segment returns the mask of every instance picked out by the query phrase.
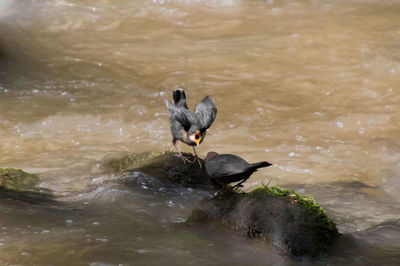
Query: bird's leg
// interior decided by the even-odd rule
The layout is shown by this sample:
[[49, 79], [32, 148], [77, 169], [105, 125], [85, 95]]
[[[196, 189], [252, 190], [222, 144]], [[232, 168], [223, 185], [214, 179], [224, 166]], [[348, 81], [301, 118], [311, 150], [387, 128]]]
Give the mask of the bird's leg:
[[214, 194], [212, 198], [214, 198], [218, 196], [223, 192], [226, 190], [227, 186], [226, 184], [217, 180], [215, 180], [218, 184], [222, 186], [222, 188], [216, 192]]
[[231, 188], [234, 189], [238, 189], [239, 187], [243, 187], [242, 184], [243, 183], [248, 179], [243, 179], [243, 180]]
[[197, 159], [197, 161], [198, 162], [200, 169], [202, 166], [201, 162], [198, 156], [194, 146], [193, 147], [192, 145], [195, 156], [195, 159], [193, 161], [194, 163]]
[[178, 153], [179, 154], [175, 154], [175, 156], [183, 160], [184, 164], [186, 161], [190, 162], [190, 160], [184, 157], [180, 151], [177, 145], [176, 140], [173, 140], [173, 145]]

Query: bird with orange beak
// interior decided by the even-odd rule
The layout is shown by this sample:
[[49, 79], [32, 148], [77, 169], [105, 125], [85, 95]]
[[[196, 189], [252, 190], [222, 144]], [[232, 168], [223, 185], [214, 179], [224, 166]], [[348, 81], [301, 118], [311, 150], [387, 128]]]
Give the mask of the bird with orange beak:
[[216, 118], [217, 110], [214, 100], [210, 96], [206, 96], [202, 101], [197, 104], [193, 112], [188, 109], [186, 102], [186, 98], [185, 91], [180, 88], [173, 90], [173, 103], [165, 100], [166, 105], [168, 110], [171, 114], [170, 119], [170, 126], [172, 137], [172, 141], [173, 145], [177, 151], [180, 158], [187, 161], [188, 159], [184, 158], [177, 145], [177, 140], [181, 141], [186, 144], [192, 146], [197, 161], [201, 165], [194, 147], [199, 145], [204, 139], [207, 130]]

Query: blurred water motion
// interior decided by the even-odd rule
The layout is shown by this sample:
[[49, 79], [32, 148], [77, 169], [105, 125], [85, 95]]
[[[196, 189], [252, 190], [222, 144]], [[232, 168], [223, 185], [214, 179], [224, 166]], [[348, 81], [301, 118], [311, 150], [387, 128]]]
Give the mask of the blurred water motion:
[[[400, 8], [398, 1], [201, 1], [193, 0], [127, 1], [123, 0], [87, 2], [69, 0], [49, 1], [32, 0], [28, 1], [2, 0], [0, 8], [0, 167], [18, 167], [41, 174], [43, 185], [59, 194], [79, 200], [84, 194], [89, 204], [97, 204], [93, 216], [104, 219], [99, 227], [93, 225], [92, 217], [78, 213], [35, 210], [25, 213], [17, 207], [0, 207], [0, 224], [7, 233], [0, 236], [1, 262], [21, 264], [78, 263], [82, 261], [92, 265], [131, 263], [135, 260], [145, 263], [162, 264], [155, 257], [170, 259], [171, 265], [184, 264], [202, 265], [206, 263], [243, 265], [252, 253], [251, 265], [263, 265], [267, 254], [273, 264], [293, 263], [273, 247], [221, 233], [221, 239], [199, 239], [183, 229], [171, 228], [170, 224], [185, 218], [191, 207], [179, 198], [170, 207], [158, 193], [152, 201], [168, 207], [158, 210], [161, 217], [173, 209], [172, 216], [160, 222], [155, 215], [147, 216], [151, 209], [147, 200], [137, 200], [149, 194], [143, 190], [125, 191], [130, 204], [125, 199], [110, 205], [94, 202], [96, 193], [83, 194], [103, 184], [90, 174], [97, 161], [109, 154], [169, 149], [171, 145], [167, 111], [162, 101], [170, 99], [173, 86], [182, 86], [187, 90], [188, 103], [191, 108], [206, 95], [212, 95], [219, 109], [217, 118], [197, 152], [204, 157], [209, 150], [238, 154], [248, 161], [268, 160], [275, 166], [258, 172], [245, 184], [248, 190], [272, 179], [272, 184], [291, 185], [306, 184], [315, 188], [307, 191], [318, 199], [337, 220], [341, 229], [347, 232], [362, 230], [387, 219], [398, 219], [400, 180], [399, 112], [400, 92], [399, 84]], [[382, 256], [366, 256], [370, 249], [364, 248], [364, 259], [336, 256], [328, 263], [382, 263]], [[369, 187], [355, 193], [342, 190], [341, 181], [361, 182]], [[43, 241], [50, 246], [65, 244], [56, 250], [29, 248], [30, 244]], [[66, 247], [71, 249], [77, 260], [69, 260], [63, 255]], [[400, 259], [395, 257], [385, 262], [397, 264]], [[136, 205], [123, 210], [118, 208], [127, 204]], [[200, 259], [212, 250], [209, 260]], [[193, 194], [189, 201], [202, 198]], [[60, 255], [60, 262], [49, 258]], [[192, 148], [180, 146], [189, 153]], [[43, 211], [53, 219], [46, 220]], [[132, 232], [132, 227], [137, 228], [141, 233]], [[337, 199], [345, 195], [346, 202]]]

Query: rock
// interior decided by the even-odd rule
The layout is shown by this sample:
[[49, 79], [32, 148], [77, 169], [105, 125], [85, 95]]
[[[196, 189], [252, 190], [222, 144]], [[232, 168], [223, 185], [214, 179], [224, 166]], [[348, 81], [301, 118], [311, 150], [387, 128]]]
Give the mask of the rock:
[[[215, 222], [245, 233], [248, 237], [261, 237], [269, 239], [274, 243], [296, 256], [308, 255], [313, 257], [325, 253], [339, 235], [336, 225], [328, 218], [324, 210], [309, 196], [301, 196], [292, 190], [286, 190], [279, 187], [268, 187], [264, 186], [249, 193], [239, 193], [228, 191], [213, 198], [200, 201], [186, 222], [190, 224], [205, 222]], [[156, 191], [167, 184], [174, 186], [179, 185], [193, 187], [202, 187], [214, 191], [218, 188], [206, 173], [203, 160], [203, 168], [196, 163], [185, 163], [173, 153], [169, 152], [144, 152], [146, 153], [128, 154], [121, 157], [106, 160], [105, 166], [113, 172], [117, 171], [121, 173], [121, 179], [123, 183], [129, 184], [133, 183]], [[190, 161], [195, 158], [190, 154], [184, 154]]]
[[264, 186], [249, 193], [243, 193], [241, 194], [230, 191], [211, 199], [205, 199], [201, 201], [193, 211], [187, 222], [191, 224], [206, 222], [215, 222], [242, 232], [246, 234], [250, 237], [261, 237], [269, 239], [275, 244], [296, 256], [302, 256], [306, 255], [314, 257], [325, 253], [339, 235], [336, 226], [327, 216], [325, 212], [311, 197], [298, 195], [295, 191], [283, 189], [279, 187], [268, 187]]
[[[125, 155], [119, 158], [105, 159], [105, 165], [113, 171], [119, 171], [124, 173], [122, 180], [124, 183], [136, 182], [138, 177], [144, 177], [149, 180], [153, 177], [162, 181], [189, 187], [202, 187], [210, 189], [219, 189], [218, 185], [213, 182], [206, 172], [204, 165], [204, 160], [200, 159], [203, 166], [201, 168], [197, 162], [185, 162], [181, 159], [175, 156], [176, 153], [164, 151], [162, 152], [153, 151], [151, 152], [137, 153]], [[183, 153], [186, 158], [192, 161], [194, 160], [194, 155], [187, 153]]]
[[36, 174], [27, 173], [20, 169], [10, 168], [0, 168], [0, 198], [10, 198], [19, 200], [31, 203], [49, 203], [53, 204], [57, 202], [53, 198], [53, 196], [50, 191], [38, 188], [37, 185], [40, 179]]
[[34, 174], [27, 173], [19, 169], [11, 168], [0, 168], [0, 188], [5, 190], [20, 191], [24, 192], [25, 191], [35, 191], [35, 186], [39, 181], [39, 177]]
[[105, 165], [109, 168], [114, 171], [123, 171], [128, 170], [139, 167], [148, 163], [148, 160], [150, 160], [157, 157], [167, 153], [168, 152], [162, 151], [148, 151], [150, 152], [134, 153], [129, 153], [117, 158], [106, 158], [105, 161]]

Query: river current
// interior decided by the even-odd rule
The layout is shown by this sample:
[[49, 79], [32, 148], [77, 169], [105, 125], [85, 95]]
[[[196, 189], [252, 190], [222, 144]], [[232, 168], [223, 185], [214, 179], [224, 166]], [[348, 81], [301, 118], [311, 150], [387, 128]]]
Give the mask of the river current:
[[[41, 187], [51, 189], [60, 200], [71, 203], [72, 207], [48, 208], [6, 199], [0, 199], [0, 264], [11, 265], [371, 265], [399, 265], [400, 261], [400, 60], [400, 1], [329, 0], [323, 1], [158, 0], [148, 1], [0, 0], [0, 167], [17, 167], [40, 175]], [[251, 162], [266, 160], [274, 165], [256, 172], [245, 184], [246, 191], [267, 183], [295, 189], [300, 193], [312, 195], [335, 221], [340, 231], [351, 238], [350, 245], [337, 247], [333, 253], [314, 261], [293, 258], [267, 241], [249, 239], [218, 227], [188, 228], [184, 223], [194, 205], [209, 193], [201, 190], [169, 187], [162, 191], [154, 191], [143, 185], [129, 187], [111, 182], [114, 176], [99, 174], [103, 159], [126, 153], [168, 149], [172, 146], [165, 100], [171, 98], [174, 87], [185, 88], [190, 109], [206, 95], [212, 95], [218, 108], [217, 117], [197, 151], [202, 158], [210, 151], [236, 154]], [[178, 143], [183, 151], [192, 152], [190, 147]]]

